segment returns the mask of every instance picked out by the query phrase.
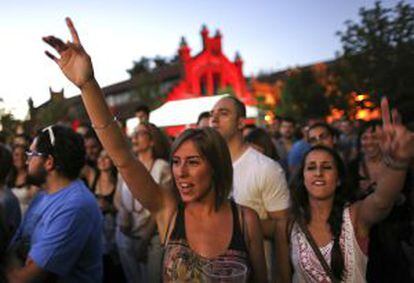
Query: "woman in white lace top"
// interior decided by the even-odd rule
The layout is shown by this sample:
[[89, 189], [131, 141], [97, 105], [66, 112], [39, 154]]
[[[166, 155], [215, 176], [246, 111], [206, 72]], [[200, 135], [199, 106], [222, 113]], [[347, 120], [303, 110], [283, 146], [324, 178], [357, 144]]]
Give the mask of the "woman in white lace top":
[[[290, 234], [290, 243], [292, 264], [294, 269], [293, 282], [364, 282], [367, 259], [366, 254], [369, 230], [371, 226], [384, 218], [390, 211], [399, 192], [403, 185], [409, 161], [414, 155], [414, 134], [410, 132], [401, 124], [391, 121], [388, 103], [385, 98], [381, 104], [384, 126], [380, 129], [384, 156], [381, 172], [377, 185], [377, 190], [366, 198], [351, 205], [345, 204], [348, 198], [347, 183], [344, 165], [337, 152], [322, 146], [313, 147], [304, 157], [301, 174], [298, 174], [292, 190], [292, 215], [293, 219]], [[325, 268], [316, 254], [318, 248], [326, 264]], [[398, 121], [397, 114], [393, 111], [393, 120]], [[313, 239], [315, 251], [310, 243]]]

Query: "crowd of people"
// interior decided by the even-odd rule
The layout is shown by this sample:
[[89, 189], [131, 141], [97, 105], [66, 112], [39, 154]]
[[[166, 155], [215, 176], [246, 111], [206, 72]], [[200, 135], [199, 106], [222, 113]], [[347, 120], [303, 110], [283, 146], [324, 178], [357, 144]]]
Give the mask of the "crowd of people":
[[74, 129], [56, 124], [39, 131], [35, 137], [16, 140], [0, 146], [0, 282], [205, 282], [207, 274], [206, 267], [212, 264], [219, 267], [232, 262], [244, 267], [246, 282], [412, 282], [414, 278], [413, 192], [414, 168], [414, 134], [403, 125], [397, 112], [390, 109], [386, 98], [381, 101], [382, 120], [360, 124], [344, 119], [328, 125], [322, 117], [309, 117], [304, 125], [298, 125], [292, 117], [280, 117], [268, 128], [245, 124], [246, 106], [233, 95], [220, 99], [209, 112], [201, 113], [195, 126], [186, 130], [173, 140], [150, 121], [150, 111], [146, 106], [136, 109], [139, 124], [131, 136], [127, 136], [106, 103], [101, 89], [95, 79], [91, 59], [82, 46], [71, 19], [66, 19], [73, 41], [65, 43], [52, 35], [43, 40], [57, 51], [59, 58], [46, 50], [47, 55], [58, 64], [64, 75], [81, 90], [83, 101], [91, 122], [90, 128]]

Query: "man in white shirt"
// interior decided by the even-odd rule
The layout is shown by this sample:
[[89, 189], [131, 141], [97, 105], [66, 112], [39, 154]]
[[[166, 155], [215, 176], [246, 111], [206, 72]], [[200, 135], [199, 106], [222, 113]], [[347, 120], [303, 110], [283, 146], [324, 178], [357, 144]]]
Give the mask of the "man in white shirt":
[[271, 256], [268, 256], [270, 249], [265, 250], [269, 273], [272, 269], [276, 268], [275, 275], [278, 282], [288, 282], [290, 274], [288, 244], [286, 235], [287, 211], [289, 204], [289, 194], [285, 176], [283, 170], [279, 164], [271, 159], [252, 148], [243, 141], [242, 130], [244, 126], [244, 120], [246, 116], [246, 112], [244, 104], [234, 97], [229, 96], [218, 101], [211, 112], [210, 126], [219, 131], [226, 141], [230, 151], [234, 170], [233, 177], [233, 190], [232, 195], [237, 203], [244, 205], [253, 209], [258, 213], [261, 220], [262, 227], [265, 238], [274, 239], [276, 250], [276, 264], [271, 264]]

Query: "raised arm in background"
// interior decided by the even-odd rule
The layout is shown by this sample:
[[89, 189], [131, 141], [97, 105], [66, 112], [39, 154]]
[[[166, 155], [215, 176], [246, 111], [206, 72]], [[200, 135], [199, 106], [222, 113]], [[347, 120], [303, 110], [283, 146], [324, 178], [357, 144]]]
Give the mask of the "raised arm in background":
[[130, 150], [125, 137], [121, 129], [116, 122], [104, 98], [103, 92], [95, 78], [91, 59], [81, 44], [78, 34], [70, 18], [66, 18], [66, 23], [70, 31], [72, 38], [72, 42], [69, 41], [65, 43], [60, 39], [53, 36], [47, 36], [42, 39], [57, 51], [60, 57], [57, 57], [48, 51], [45, 51], [46, 55], [57, 63], [65, 76], [81, 90], [81, 96], [88, 114], [95, 130], [103, 146], [108, 153], [124, 179], [135, 198], [155, 216], [160, 234], [164, 236], [167, 224], [177, 207], [176, 200], [171, 192], [161, 189], [155, 182], [142, 163], [138, 161]]
[[399, 194], [403, 187], [409, 163], [414, 156], [414, 134], [406, 129], [401, 123], [398, 113], [394, 109], [391, 116], [388, 102], [385, 97], [381, 102], [382, 121], [383, 123], [382, 128], [378, 128], [381, 142], [381, 148], [383, 152], [383, 157], [381, 173], [377, 183], [377, 188], [373, 193], [363, 200], [355, 203], [357, 221], [359, 226], [367, 233], [372, 225], [380, 221], [386, 217], [391, 210]]

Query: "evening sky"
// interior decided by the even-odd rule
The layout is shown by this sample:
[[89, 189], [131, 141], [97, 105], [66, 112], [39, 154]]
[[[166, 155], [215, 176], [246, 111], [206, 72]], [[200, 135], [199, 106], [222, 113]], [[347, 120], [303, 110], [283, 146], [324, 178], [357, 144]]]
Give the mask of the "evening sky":
[[[256, 75], [260, 72], [267, 72], [334, 59], [336, 52], [341, 50], [340, 39], [334, 34], [339, 30], [344, 30], [346, 19], [358, 20], [358, 11], [361, 6], [372, 7], [375, 1], [349, 0], [292, 0], [288, 1], [270, 0], [243, 1], [239, 0], [203, 0], [149, 1], [145, 0], [125, 1], [83, 1], [79, 0], [63, 1], [12, 1], [0, 0], [0, 33], [2, 37], [0, 44], [0, 96], [4, 101], [0, 107], [6, 107], [18, 118], [24, 118], [27, 111], [27, 98], [32, 97], [36, 106], [49, 100], [49, 86], [57, 91], [64, 87], [66, 98], [80, 93], [61, 74], [54, 62], [50, 61], [42, 52], [48, 48], [41, 40], [42, 36], [53, 34], [67, 41], [70, 37], [64, 21], [66, 15], [72, 18], [85, 48], [92, 57], [98, 81], [103, 87], [129, 78], [127, 71], [141, 56], [152, 57], [158, 55], [169, 58], [176, 54], [181, 36], [185, 36], [193, 54], [197, 54], [201, 48], [201, 38], [199, 33], [202, 25], [206, 24], [212, 35], [219, 28], [223, 36], [223, 51], [233, 61], [235, 51], [239, 51], [244, 61], [244, 72], [246, 76]], [[383, 1], [384, 7], [394, 6], [398, 1]]]

